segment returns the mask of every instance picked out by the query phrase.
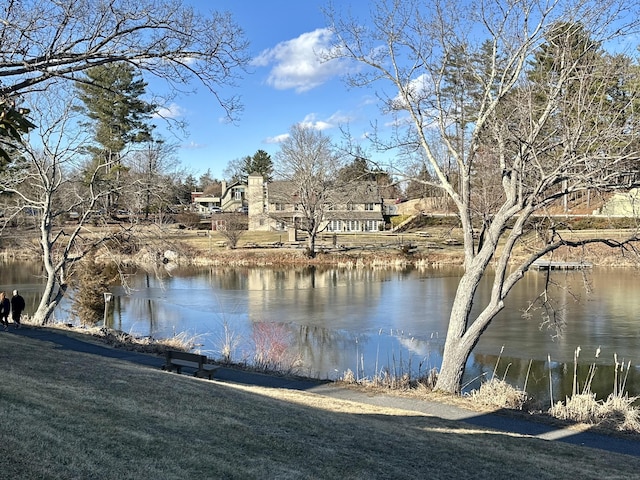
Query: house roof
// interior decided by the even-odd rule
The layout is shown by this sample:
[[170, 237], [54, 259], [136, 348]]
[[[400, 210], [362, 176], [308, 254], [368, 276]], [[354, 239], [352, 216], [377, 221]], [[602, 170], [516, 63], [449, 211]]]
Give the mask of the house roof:
[[244, 182], [237, 181], [227, 186], [226, 187], [222, 193], [222, 198], [226, 197], [230, 191], [231, 192], [234, 188], [235, 189], [239, 187], [243, 188], [246, 190], [248, 185]]
[[[350, 202], [357, 203], [381, 203], [382, 201], [376, 181], [353, 181], [330, 193], [331, 202], [339, 204], [346, 204]], [[291, 198], [295, 197], [298, 185], [295, 181], [280, 181], [274, 181], [268, 184], [269, 203], [294, 203]]]

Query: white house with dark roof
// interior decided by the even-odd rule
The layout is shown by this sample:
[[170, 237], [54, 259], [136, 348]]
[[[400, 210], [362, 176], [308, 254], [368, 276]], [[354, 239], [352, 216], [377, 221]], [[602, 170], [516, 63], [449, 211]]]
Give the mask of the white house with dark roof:
[[[378, 232], [384, 228], [383, 203], [376, 181], [353, 181], [346, 186], [328, 197], [327, 204], [323, 206], [324, 214], [324, 224], [320, 226], [322, 231], [339, 233], [358, 232]], [[300, 205], [296, 202], [297, 194], [295, 182], [283, 181], [264, 182], [262, 175], [250, 175], [248, 181], [247, 197], [248, 203], [249, 229], [254, 231], [285, 230], [294, 226], [300, 226], [303, 216], [300, 211]]]

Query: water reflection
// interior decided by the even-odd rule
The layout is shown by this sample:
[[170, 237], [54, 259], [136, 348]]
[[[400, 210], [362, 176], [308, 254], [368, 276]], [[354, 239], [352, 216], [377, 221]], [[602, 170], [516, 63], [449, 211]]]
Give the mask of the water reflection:
[[[458, 284], [460, 270], [448, 268], [418, 270], [346, 269], [317, 267], [300, 269], [221, 268], [177, 269], [160, 279], [142, 272], [132, 273], [129, 279], [131, 290], [114, 287], [113, 313], [109, 317], [110, 326], [136, 335], [164, 338], [184, 331], [196, 337], [201, 351], [218, 358], [230, 331], [233, 336], [231, 357], [238, 361], [251, 360], [260, 335], [268, 330], [256, 325], [277, 324], [285, 328], [277, 330], [278, 341], [303, 361], [302, 373], [323, 378], [334, 378], [349, 369], [361, 378], [386, 369], [394, 373], [425, 372], [440, 364], [451, 301]], [[593, 388], [604, 395], [613, 390], [613, 356], [633, 362], [626, 385], [632, 395], [640, 394], [639, 364], [640, 326], [637, 316], [640, 300], [636, 294], [637, 272], [630, 270], [599, 269], [585, 276], [580, 272], [557, 272], [549, 291], [557, 309], [566, 308], [566, 317], [561, 336], [543, 324], [542, 310], [534, 311], [530, 319], [522, 319], [522, 312], [547, 284], [543, 273], [532, 272], [514, 289], [503, 310], [483, 336], [469, 361], [465, 382], [477, 387], [479, 379], [495, 373], [520, 387], [527, 381], [527, 390], [544, 399], [552, 388], [555, 399], [560, 400], [571, 391], [573, 352], [578, 345], [582, 348], [581, 368], [587, 368], [597, 348], [602, 347]], [[40, 267], [32, 264], [6, 264], [1, 271], [5, 291], [19, 286], [29, 304], [27, 311], [33, 311], [37, 303], [42, 281]], [[490, 295], [489, 284], [482, 284], [478, 295], [485, 300]], [[67, 303], [55, 315], [66, 320]]]

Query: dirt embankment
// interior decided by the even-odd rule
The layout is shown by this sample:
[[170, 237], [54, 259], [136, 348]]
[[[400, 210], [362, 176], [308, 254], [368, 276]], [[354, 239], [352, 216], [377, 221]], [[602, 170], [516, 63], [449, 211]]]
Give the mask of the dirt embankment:
[[[277, 266], [332, 265], [344, 267], [386, 267], [401, 268], [407, 266], [425, 267], [443, 265], [462, 265], [464, 258], [461, 229], [449, 226], [428, 227], [395, 234], [385, 232], [370, 234], [320, 235], [316, 244], [317, 255], [313, 258], [308, 258], [305, 239], [289, 243], [283, 232], [246, 232], [240, 239], [236, 248], [230, 249], [226, 240], [220, 232], [185, 230], [147, 226], [124, 230], [115, 241], [109, 242], [103, 250], [105, 260], [117, 258], [122, 262], [147, 265], [170, 261], [199, 265], [258, 266]], [[595, 243], [576, 248], [562, 247], [546, 257], [554, 261], [588, 262], [595, 266], [618, 267], [634, 267], [640, 265], [639, 245], [616, 246], [615, 241], [622, 241], [629, 233], [627, 229], [614, 230], [581, 230], [562, 233], [567, 240], [579, 240], [595, 234], [602, 238], [614, 238], [611, 244]], [[0, 237], [0, 258], [32, 260], [40, 255], [40, 248], [33, 236], [7, 234]], [[515, 261], [526, 258], [539, 248], [541, 239], [532, 235], [523, 240], [513, 255]], [[83, 234], [83, 240], [90, 242], [104, 233], [98, 227]], [[165, 254], [173, 251], [174, 257], [168, 260]]]
[[[350, 238], [335, 246], [325, 242], [318, 242], [317, 255], [310, 259], [306, 254], [304, 244], [275, 246], [269, 243], [258, 244], [241, 242], [237, 249], [229, 249], [221, 244], [210, 248], [199, 239], [183, 238], [177, 247], [183, 260], [196, 264], [273, 266], [278, 265], [332, 265], [348, 267], [397, 267], [410, 266], [421, 267], [445, 265], [462, 265], [464, 261], [464, 253], [461, 237], [450, 231], [441, 235], [425, 236], [416, 233], [397, 235], [392, 238], [382, 237], [375, 240]], [[640, 245], [615, 246], [615, 244], [594, 243], [577, 248], [561, 247], [544, 258], [560, 262], [587, 262], [594, 266], [609, 267], [640, 267]], [[539, 245], [532, 241], [526, 242], [517, 248], [512, 256], [515, 261], [523, 260], [530, 256]], [[602, 237], [611, 236], [602, 231]]]

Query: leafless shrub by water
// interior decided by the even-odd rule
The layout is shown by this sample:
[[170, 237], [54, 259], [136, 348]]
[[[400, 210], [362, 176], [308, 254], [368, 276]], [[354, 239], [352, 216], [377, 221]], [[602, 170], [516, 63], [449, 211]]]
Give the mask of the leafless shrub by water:
[[558, 402], [549, 410], [549, 414], [558, 419], [567, 420], [581, 423], [597, 425], [616, 429], [621, 431], [640, 432], [640, 410], [632, 405], [638, 397], [618, 396], [611, 394], [604, 400], [596, 400], [596, 393], [581, 393], [566, 398], [565, 402]]
[[400, 391], [423, 391], [427, 392], [432, 390], [435, 385], [437, 378], [437, 368], [432, 369], [418, 376], [412, 376], [408, 373], [403, 373], [399, 376], [393, 375], [386, 369], [381, 370], [379, 373], [371, 377], [367, 377], [356, 379], [354, 372], [348, 368], [336, 382], [347, 385], [358, 386], [366, 388], [379, 389], [387, 391], [391, 390]]
[[[171, 337], [162, 339], [156, 339], [147, 336], [141, 337], [133, 335], [129, 333], [100, 326], [87, 326], [77, 327], [70, 323], [62, 322], [50, 323], [48, 327], [74, 334], [92, 337], [100, 342], [116, 348], [133, 351], [156, 354], [163, 354], [166, 350], [171, 349], [189, 351], [193, 349], [198, 343], [198, 336], [189, 334], [186, 332], [177, 333]], [[25, 315], [22, 319], [22, 325], [39, 326], [32, 318]]]
[[285, 325], [278, 323], [260, 322], [253, 325], [252, 337], [255, 347], [253, 364], [256, 368], [267, 371], [272, 371], [287, 374], [296, 374], [302, 366], [302, 362], [299, 354], [293, 352], [291, 348], [292, 341], [291, 334]]
[[232, 330], [227, 320], [223, 318], [223, 330], [218, 340], [220, 354], [222, 362], [228, 365], [235, 361], [234, 356], [234, 352], [236, 352], [241, 342], [240, 336]]
[[[402, 350], [398, 351], [392, 350], [386, 364], [380, 357], [380, 350], [379, 343], [376, 352], [373, 375], [368, 375], [365, 371], [365, 360], [364, 355], [360, 350], [358, 341], [356, 338], [356, 350], [357, 366], [355, 374], [350, 368], [344, 372], [342, 377], [337, 380], [348, 385], [357, 385], [369, 388], [379, 388], [387, 390], [401, 390], [405, 391], [423, 389], [432, 390], [436, 383], [438, 370], [432, 366], [430, 348], [428, 353], [419, 360], [416, 370], [416, 355], [410, 354], [405, 360]], [[391, 330], [390, 334], [398, 336], [408, 342], [414, 342], [414, 338], [405, 338], [403, 332]], [[381, 329], [378, 333], [379, 338], [385, 332]], [[431, 337], [438, 337], [434, 332]]]
[[119, 348], [145, 352], [146, 353], [163, 353], [168, 349], [173, 349], [189, 351], [193, 349], [197, 343], [196, 337], [185, 332], [178, 333], [171, 337], [162, 339], [155, 339], [151, 337], [139, 337], [123, 332], [102, 327], [97, 329], [97, 332], [91, 334], [94, 336], [100, 337], [103, 342], [109, 345]]

